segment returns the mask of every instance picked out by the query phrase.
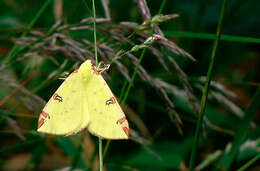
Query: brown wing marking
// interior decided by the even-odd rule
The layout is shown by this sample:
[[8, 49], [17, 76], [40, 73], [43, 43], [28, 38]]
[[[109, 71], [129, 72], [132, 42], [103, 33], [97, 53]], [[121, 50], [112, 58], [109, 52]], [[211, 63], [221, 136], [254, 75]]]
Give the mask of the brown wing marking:
[[77, 73], [79, 69], [78, 67], [77, 69], [76, 69], [71, 73]]
[[63, 100], [63, 98], [56, 93], [54, 93], [53, 98], [54, 100], [58, 100], [60, 102], [64, 101]]
[[124, 128], [123, 126], [123, 129], [126, 135], [129, 137], [129, 128], [125, 126]]
[[46, 119], [50, 119], [50, 118], [49, 114], [43, 111], [42, 112], [40, 115], [38, 122], [38, 129], [45, 123]]
[[119, 119], [116, 123], [121, 125], [122, 128], [126, 135], [129, 136], [129, 125], [127, 120], [125, 116], [123, 118]]
[[106, 105], [115, 104], [116, 102], [116, 98], [115, 97], [111, 97], [110, 99], [106, 101]]
[[39, 118], [38, 125], [38, 130], [44, 123], [44, 118]]
[[120, 119], [117, 121], [117, 125], [118, 123], [123, 124], [124, 121], [126, 121], [126, 117], [124, 117]]

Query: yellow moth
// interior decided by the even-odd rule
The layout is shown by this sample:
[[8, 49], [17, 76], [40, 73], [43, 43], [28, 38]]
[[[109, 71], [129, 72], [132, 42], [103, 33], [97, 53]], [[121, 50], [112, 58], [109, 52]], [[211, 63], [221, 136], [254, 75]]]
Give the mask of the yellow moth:
[[50, 99], [43, 109], [38, 121], [38, 132], [60, 135], [66, 135], [64, 136], [75, 134], [86, 128], [94, 135], [107, 139], [128, 139], [129, 135], [129, 125], [124, 113], [110, 89], [100, 73], [90, 60], [87, 60], [76, 70], [69, 75]]

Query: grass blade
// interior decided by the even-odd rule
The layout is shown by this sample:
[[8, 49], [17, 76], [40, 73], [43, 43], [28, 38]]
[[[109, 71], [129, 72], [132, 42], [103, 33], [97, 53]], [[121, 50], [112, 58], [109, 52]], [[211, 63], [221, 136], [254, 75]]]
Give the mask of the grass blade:
[[216, 39], [214, 43], [212, 53], [211, 55], [209, 67], [206, 79], [206, 82], [203, 90], [203, 94], [201, 99], [201, 103], [197, 122], [196, 127], [195, 137], [193, 141], [192, 150], [189, 166], [189, 170], [194, 170], [194, 165], [196, 154], [196, 150], [198, 146], [198, 143], [202, 126], [203, 117], [205, 112], [206, 104], [208, 95], [209, 87], [212, 75], [213, 68], [216, 54], [216, 52], [221, 35], [221, 30], [222, 22], [223, 20], [226, 7], [226, 4], [227, 0], [223, 0], [220, 17], [219, 20], [218, 24], [217, 29]]
[[260, 159], [260, 154], [257, 155], [252, 159], [240, 168], [239, 167], [238, 171], [244, 171], [245, 170], [251, 165], [259, 159]]
[[[171, 31], [167, 31], [167, 30], [163, 33], [167, 36], [172, 36], [185, 38], [200, 39], [204, 39], [215, 40], [216, 36], [215, 34], [206, 33], [192, 32], [187, 32]], [[233, 42], [246, 43], [260, 43], [260, 39], [259, 38], [249, 37], [239, 36], [225, 35], [221, 35], [221, 36], [220, 40]]]
[[247, 109], [245, 113], [245, 119], [244, 117], [240, 125], [238, 126], [239, 130], [236, 132], [239, 132], [235, 135], [233, 143], [230, 151], [224, 155], [218, 164], [218, 168], [224, 168], [225, 170], [229, 170], [233, 160], [234, 160], [236, 155], [239, 150], [241, 144], [245, 139], [248, 134], [250, 124], [254, 117], [257, 109], [260, 105], [260, 100], [259, 102], [260, 96], [260, 88], [258, 88], [252, 100], [250, 105]]
[[[93, 18], [94, 22], [93, 20], [94, 37], [94, 43], [95, 53], [95, 57], [96, 65], [98, 65], [98, 60], [97, 49], [97, 45], [96, 30], [97, 32], [96, 27], [96, 15], [95, 4], [95, 0], [92, 0]], [[99, 142], [98, 140], [99, 144], [99, 170], [102, 171], [103, 171], [103, 163], [102, 148], [102, 140], [99, 136]]]

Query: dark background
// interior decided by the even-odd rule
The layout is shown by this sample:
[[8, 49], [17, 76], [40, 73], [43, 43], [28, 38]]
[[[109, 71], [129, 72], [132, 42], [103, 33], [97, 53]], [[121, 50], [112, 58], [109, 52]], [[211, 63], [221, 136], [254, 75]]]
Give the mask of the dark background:
[[[86, 133], [81, 133], [68, 137], [58, 137], [50, 135], [41, 135], [36, 132], [38, 116], [45, 104], [62, 82], [59, 78], [65, 72], [71, 72], [86, 59], [93, 59], [93, 22], [79, 23], [84, 19], [90, 18], [92, 14], [92, 0], [81, 1], [55, 0], [50, 2], [44, 11], [31, 29], [26, 30], [34, 17], [39, 14], [47, 0], [0, 0], [0, 144], [0, 164], [1, 170], [60, 170], [71, 167], [87, 170], [98, 170], [98, 138]], [[202, 91], [207, 73], [220, 14], [222, 1], [190, 0], [147, 0], [147, 5], [152, 17], [158, 14], [161, 5], [165, 2], [161, 14], [179, 14], [179, 17], [158, 23], [159, 27], [169, 41], [176, 44], [178, 53], [170, 50], [159, 40], [146, 50], [141, 65], [142, 69], [135, 78], [133, 86], [128, 95], [122, 89], [124, 84], [128, 85], [136, 66], [135, 60], [139, 59], [142, 53], [142, 49], [136, 52], [131, 52], [132, 58], [126, 55], [117, 60], [124, 68], [119, 67], [116, 63], [112, 63], [110, 70], [104, 75], [111, 89], [120, 101], [127, 96], [123, 109], [129, 121], [131, 129], [131, 139], [126, 141], [112, 141], [104, 159], [104, 170], [187, 170], [189, 163]], [[245, 112], [259, 85], [259, 71], [260, 15], [259, 11], [260, 1], [228, 0], [222, 27], [222, 37], [217, 50], [210, 89], [195, 162], [196, 170], [205, 170], [218, 169], [222, 168], [221, 158], [228, 157], [223, 151], [236, 141], [236, 137], [246, 132], [246, 136], [238, 146], [238, 150], [232, 162], [231, 169], [238, 169], [257, 155], [260, 151], [259, 106], [255, 107], [253, 120], [249, 120]], [[134, 22], [140, 26], [145, 19], [137, 0], [122, 1], [118, 0], [111, 0], [107, 10], [111, 16], [111, 20], [97, 23], [97, 40], [100, 47], [99, 59], [109, 63], [119, 50], [127, 51], [135, 45], [141, 45], [153, 30], [150, 26], [141, 31], [120, 22]], [[104, 1], [95, 1], [97, 18], [104, 18]], [[50, 40], [58, 33], [66, 36], [66, 38], [57, 38], [55, 46], [61, 48], [56, 50]], [[260, 169], [259, 163], [250, 165], [249, 170], [256, 170]], [[84, 53], [72, 45], [79, 46], [76, 42], [81, 43], [83, 49], [89, 51]], [[102, 43], [113, 49], [111, 53], [101, 48]], [[240, 126], [250, 122], [250, 127], [241, 131]], [[83, 30], [79, 30], [80, 26], [89, 26]], [[108, 141], [104, 139], [103, 144], [104, 149]], [[22, 33], [29, 31], [23, 38]], [[67, 27], [63, 30], [58, 30], [63, 26]], [[14, 46], [18, 47], [10, 54]], [[158, 50], [157, 56], [152, 50]], [[160, 61], [164, 61], [167, 70]], [[169, 49], [174, 49], [172, 44]], [[132, 37], [127, 37], [133, 33]]]

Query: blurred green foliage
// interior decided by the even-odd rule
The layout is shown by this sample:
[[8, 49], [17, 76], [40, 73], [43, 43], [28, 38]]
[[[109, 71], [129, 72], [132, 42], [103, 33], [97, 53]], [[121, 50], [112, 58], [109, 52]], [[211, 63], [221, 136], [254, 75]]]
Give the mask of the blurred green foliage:
[[[43, 106], [63, 81], [59, 79], [64, 72], [71, 72], [84, 60], [93, 57], [93, 32], [91, 22], [86, 24], [81, 21], [92, 16], [92, 4], [91, 0], [77, 1], [54, 0], [47, 4], [47, 0], [29, 0], [25, 1], [4, 0], [0, 2], [0, 139], [0, 170], [67, 170], [71, 167], [86, 170], [98, 170], [98, 138], [83, 132], [69, 137], [58, 137], [38, 134], [36, 131], [38, 116]], [[143, 70], [138, 73], [125, 104], [124, 110], [129, 119], [132, 132], [130, 141], [112, 141], [104, 160], [104, 170], [187, 170], [195, 132], [197, 116], [196, 105], [199, 106], [213, 44], [222, 1], [190, 0], [169, 0], [163, 1], [147, 0], [147, 5], [152, 17], [157, 14], [161, 5], [166, 2], [161, 14], [178, 14], [180, 17], [158, 24], [167, 39], [159, 40], [147, 48], [140, 66]], [[258, 9], [260, 1], [228, 0], [226, 12], [222, 26], [222, 36], [217, 52], [205, 115], [196, 157], [195, 166], [197, 170], [218, 170], [231, 163], [230, 170], [238, 169], [251, 160], [253, 162], [246, 166], [248, 170], [260, 170], [260, 165], [256, 162], [260, 153], [259, 104], [259, 93], [252, 99], [260, 85], [259, 78], [260, 72], [259, 68], [260, 16]], [[131, 1], [110, 0], [108, 8], [112, 20], [97, 23], [98, 45], [104, 45], [112, 49], [111, 56], [115, 55], [121, 49], [125, 51], [129, 50], [135, 45], [141, 45], [151, 32], [151, 28], [139, 31], [132, 24], [124, 25], [120, 22], [134, 22], [139, 25], [143, 24], [144, 18], [140, 5], [141, 0]], [[139, 59], [142, 50], [132, 53], [133, 57], [125, 55], [118, 59], [122, 67], [117, 63], [113, 63], [110, 69], [106, 74], [107, 81], [115, 95], [119, 98], [124, 84], [128, 85], [136, 66], [135, 60]], [[104, 18], [105, 14], [104, 8], [106, 0], [96, 2], [97, 18]], [[45, 4], [46, 8], [25, 36], [20, 38]], [[99, 59], [108, 62], [112, 60], [105, 49], [100, 48]], [[53, 49], [48, 38], [53, 38], [56, 33], [67, 37], [57, 37], [55, 46], [65, 50]], [[18, 47], [11, 60], [6, 60], [14, 45]], [[84, 25], [91, 28], [74, 31]], [[85, 50], [71, 51], [67, 50], [79, 47]], [[165, 42], [175, 43], [178, 47], [171, 44], [166, 47]], [[75, 47], [78, 42], [85, 45]]]

